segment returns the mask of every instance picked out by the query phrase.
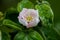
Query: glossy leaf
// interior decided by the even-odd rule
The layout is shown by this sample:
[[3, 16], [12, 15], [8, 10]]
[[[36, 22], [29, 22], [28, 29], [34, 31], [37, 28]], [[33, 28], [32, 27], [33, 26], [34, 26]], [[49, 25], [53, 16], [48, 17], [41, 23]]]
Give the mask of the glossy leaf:
[[35, 40], [43, 40], [42, 36], [37, 32], [35, 31], [31, 32], [29, 33], [31, 34], [29, 34], [32, 39]]
[[40, 5], [36, 5], [35, 7], [39, 12], [40, 18], [42, 22], [43, 25], [46, 26], [51, 26], [53, 22], [53, 18], [54, 16], [52, 10], [50, 6], [46, 4], [42, 4]]
[[23, 40], [25, 36], [24, 32], [19, 32], [15, 37], [15, 39], [13, 40]]
[[27, 0], [22, 0], [24, 1], [19, 2], [17, 6], [17, 9], [19, 13], [23, 8], [34, 8], [34, 7], [33, 3]]
[[14, 39], [15, 40], [43, 40], [42, 36], [37, 32], [36, 31], [32, 31], [30, 32], [21, 32], [16, 35]]
[[21, 26], [12, 21], [7, 19], [6, 18], [3, 22], [3, 26], [4, 25], [17, 30], [23, 30], [17, 26]]

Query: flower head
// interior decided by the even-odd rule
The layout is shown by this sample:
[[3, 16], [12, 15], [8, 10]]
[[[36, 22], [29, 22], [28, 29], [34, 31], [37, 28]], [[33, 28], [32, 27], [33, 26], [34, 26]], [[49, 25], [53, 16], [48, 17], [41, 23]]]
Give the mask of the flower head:
[[19, 22], [28, 28], [36, 26], [39, 22], [39, 17], [38, 10], [30, 9], [23, 8], [23, 9], [19, 14], [18, 18]]

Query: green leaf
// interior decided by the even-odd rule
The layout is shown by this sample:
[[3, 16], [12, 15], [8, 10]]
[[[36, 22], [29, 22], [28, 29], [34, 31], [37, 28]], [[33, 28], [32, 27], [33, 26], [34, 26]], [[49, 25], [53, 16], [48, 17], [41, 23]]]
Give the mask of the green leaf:
[[53, 22], [53, 16], [54, 18], [53, 12], [50, 6], [51, 5], [46, 4], [42, 4], [40, 5], [36, 5], [35, 7], [39, 12], [40, 18], [42, 22], [43, 26], [51, 26]]
[[25, 36], [24, 32], [20, 32], [15, 36], [14, 40], [23, 40]]
[[35, 31], [32, 31], [28, 32], [20, 32], [15, 36], [14, 40], [43, 40], [42, 36], [37, 32]]
[[19, 13], [23, 8], [34, 8], [34, 7], [33, 3], [27, 0], [22, 0], [24, 1], [19, 2], [17, 6], [17, 9]]
[[52, 28], [47, 27], [43, 27], [39, 30], [41, 31], [43, 36], [45, 39], [46, 40], [60, 40], [60, 35]]
[[7, 19], [6, 18], [3, 22], [3, 26], [4, 25], [17, 30], [22, 30], [22, 29], [18, 27], [21, 26], [12, 21]]
[[30, 37], [34, 40], [43, 40], [42, 36], [38, 33], [38, 32], [34, 31], [29, 33]]
[[8, 33], [0, 31], [0, 39], [3, 40], [10, 40], [10, 37]]

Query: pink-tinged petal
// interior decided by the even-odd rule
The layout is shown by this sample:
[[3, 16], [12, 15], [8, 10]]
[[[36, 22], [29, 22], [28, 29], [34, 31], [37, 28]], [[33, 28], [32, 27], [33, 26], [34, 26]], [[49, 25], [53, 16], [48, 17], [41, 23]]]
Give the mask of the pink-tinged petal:
[[19, 14], [18, 18], [19, 22], [28, 28], [36, 26], [39, 22], [39, 17], [38, 10], [30, 9], [23, 8], [23, 9]]
[[26, 21], [25, 21], [23, 16], [18, 16], [18, 21], [25, 26], [26, 25]]
[[18, 20], [19, 20], [19, 22], [25, 26], [27, 25], [27, 23], [24, 19], [20, 17]]
[[28, 23], [26, 27], [28, 28], [33, 27], [35, 27], [40, 21], [37, 17], [36, 19]]
[[35, 17], [39, 17], [38, 10], [36, 10], [30, 9], [30, 11], [31, 15]]
[[26, 8], [22, 8], [24, 9], [19, 13], [19, 16], [24, 15], [25, 15], [25, 14], [28, 10]]

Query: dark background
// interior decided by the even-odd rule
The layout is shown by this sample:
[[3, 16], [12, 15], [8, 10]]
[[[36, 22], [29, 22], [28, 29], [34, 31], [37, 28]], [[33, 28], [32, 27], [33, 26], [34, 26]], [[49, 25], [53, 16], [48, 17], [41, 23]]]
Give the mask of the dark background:
[[[60, 26], [60, 0], [46, 0], [49, 2], [54, 13], [54, 24], [57, 25], [59, 23]], [[0, 0], [0, 11], [4, 12], [7, 8], [12, 7], [16, 7], [17, 3], [22, 0]]]

